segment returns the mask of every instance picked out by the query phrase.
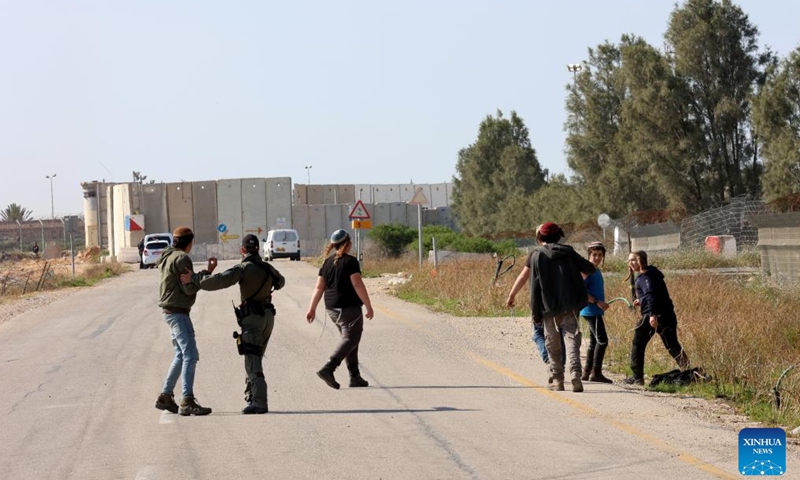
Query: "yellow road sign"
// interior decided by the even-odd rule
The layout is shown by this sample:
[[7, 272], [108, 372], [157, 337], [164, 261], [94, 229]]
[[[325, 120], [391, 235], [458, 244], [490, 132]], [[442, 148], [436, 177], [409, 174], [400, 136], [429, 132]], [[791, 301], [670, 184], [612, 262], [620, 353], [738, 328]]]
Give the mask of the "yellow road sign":
[[220, 236], [220, 240], [226, 244], [228, 240], [232, 240], [240, 238], [239, 237], [239, 235], [235, 235], [229, 234], [226, 232], [221, 235]]
[[371, 229], [372, 227], [372, 221], [370, 220], [352, 220], [351, 223], [351, 227], [354, 229]]

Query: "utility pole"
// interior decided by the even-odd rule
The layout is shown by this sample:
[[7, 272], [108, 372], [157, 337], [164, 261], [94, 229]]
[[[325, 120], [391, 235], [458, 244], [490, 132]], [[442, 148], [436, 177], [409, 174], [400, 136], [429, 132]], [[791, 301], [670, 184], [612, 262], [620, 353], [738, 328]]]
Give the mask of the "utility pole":
[[307, 173], [308, 185], [312, 184], [311, 183], [310, 178], [310, 171], [313, 166], [311, 165], [309, 165], [304, 167]]
[[54, 212], [54, 203], [53, 184], [53, 180], [56, 176], [55, 172], [54, 174], [50, 175], [47, 175], [46, 178], [50, 180], [51, 200], [51, 219], [55, 219]]

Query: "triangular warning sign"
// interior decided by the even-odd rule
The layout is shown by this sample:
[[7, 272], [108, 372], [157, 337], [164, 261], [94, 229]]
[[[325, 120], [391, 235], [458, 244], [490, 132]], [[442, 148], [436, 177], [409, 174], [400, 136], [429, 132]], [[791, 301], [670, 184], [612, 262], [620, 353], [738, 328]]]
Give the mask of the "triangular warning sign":
[[429, 203], [428, 198], [424, 195], [422, 187], [418, 187], [413, 197], [408, 203], [410, 205], [424, 205]]
[[354, 207], [350, 212], [349, 217], [350, 220], [365, 220], [371, 218], [369, 213], [361, 200], [358, 200]]

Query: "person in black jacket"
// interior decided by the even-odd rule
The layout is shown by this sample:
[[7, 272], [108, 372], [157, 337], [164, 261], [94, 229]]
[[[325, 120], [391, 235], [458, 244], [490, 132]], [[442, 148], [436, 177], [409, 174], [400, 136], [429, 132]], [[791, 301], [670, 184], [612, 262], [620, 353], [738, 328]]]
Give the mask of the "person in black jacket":
[[564, 365], [561, 341], [562, 334], [567, 352], [573, 392], [583, 392], [583, 386], [581, 381], [582, 371], [580, 356], [581, 335], [578, 325], [579, 310], [588, 303], [588, 295], [581, 272], [588, 275], [595, 272], [595, 266], [576, 252], [572, 247], [557, 242], [565, 236], [563, 230], [553, 222], [546, 222], [538, 228], [536, 238], [540, 246], [533, 250], [526, 264], [531, 270], [531, 307], [534, 320], [544, 322], [546, 346], [550, 361], [550, 370], [554, 383], [554, 390], [564, 391]]
[[681, 370], [687, 370], [689, 366], [689, 360], [677, 337], [677, 320], [673, 303], [670, 297], [662, 272], [654, 266], [649, 266], [646, 251], [637, 251], [630, 254], [628, 259], [630, 276], [639, 273], [635, 281], [636, 298], [634, 302], [634, 306], [639, 306], [642, 317], [634, 332], [630, 361], [632, 376], [623, 381], [632, 385], [644, 385], [644, 367], [645, 351], [651, 337], [656, 333], [660, 336], [662, 341], [670, 354], [675, 360]]

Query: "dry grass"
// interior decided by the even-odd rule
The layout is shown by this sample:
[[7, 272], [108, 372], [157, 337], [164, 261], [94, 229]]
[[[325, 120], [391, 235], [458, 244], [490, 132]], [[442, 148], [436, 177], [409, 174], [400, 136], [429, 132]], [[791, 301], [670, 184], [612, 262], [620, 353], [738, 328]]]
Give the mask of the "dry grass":
[[[773, 287], [758, 277], [729, 277], [700, 273], [689, 275], [672, 275], [667, 271], [667, 281], [677, 312], [679, 324], [679, 338], [694, 366], [702, 367], [713, 380], [687, 388], [691, 393], [731, 400], [754, 419], [770, 423], [797, 426], [800, 422], [800, 324], [795, 317], [800, 308], [799, 290]], [[494, 273], [494, 260], [487, 256], [487, 261], [464, 261], [441, 265], [435, 273], [429, 268], [419, 270], [415, 263], [386, 263], [387, 271], [410, 271], [413, 275], [411, 281], [397, 288], [397, 295], [401, 298], [458, 316], [506, 316], [511, 313], [505, 306], [505, 300], [524, 260], [510, 272], [500, 278], [497, 287], [490, 286]], [[633, 330], [640, 317], [619, 301], [607, 312], [606, 319], [610, 340], [607, 362], [612, 370], [627, 374]], [[647, 348], [646, 373], [652, 374], [677, 368], [658, 337]], [[606, 277], [606, 298], [630, 295], [629, 285], [620, 274], [608, 273]], [[516, 315], [530, 315], [528, 283], [517, 296]], [[773, 390], [782, 372], [793, 366], [780, 384], [781, 399], [780, 408], [776, 406]], [[376, 261], [371, 268], [380, 270], [384, 264]]]

